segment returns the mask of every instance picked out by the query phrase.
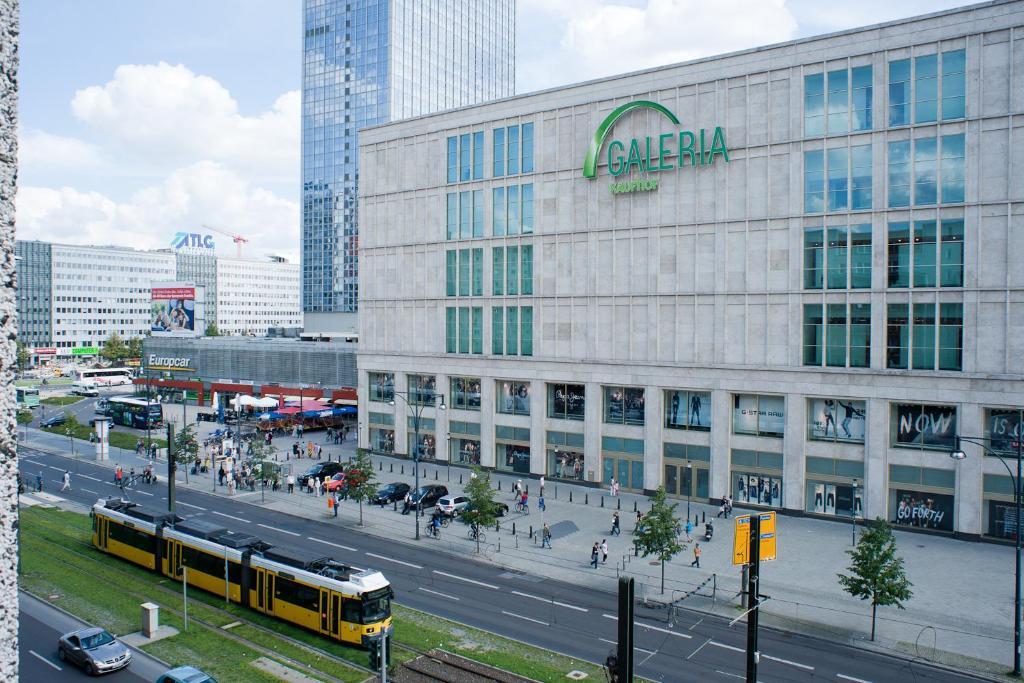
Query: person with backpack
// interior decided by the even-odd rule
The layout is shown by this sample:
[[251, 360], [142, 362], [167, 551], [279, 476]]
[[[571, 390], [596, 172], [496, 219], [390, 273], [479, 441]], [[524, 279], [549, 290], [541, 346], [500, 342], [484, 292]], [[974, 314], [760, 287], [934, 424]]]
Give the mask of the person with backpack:
[[616, 536], [620, 535], [621, 531], [620, 526], [620, 519], [619, 514], [617, 511], [613, 513], [612, 525], [611, 530], [611, 535]]

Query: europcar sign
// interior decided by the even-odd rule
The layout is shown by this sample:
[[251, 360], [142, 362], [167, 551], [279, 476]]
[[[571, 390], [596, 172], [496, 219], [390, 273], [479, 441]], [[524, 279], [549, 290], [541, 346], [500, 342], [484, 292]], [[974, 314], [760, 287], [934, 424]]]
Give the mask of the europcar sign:
[[[689, 166], [700, 167], [713, 164], [718, 155], [727, 163], [729, 159], [723, 127], [716, 127], [710, 132], [703, 128], [696, 131], [685, 130], [640, 138], [633, 138], [627, 142], [611, 138], [606, 147], [608, 173], [617, 178], [634, 173], [650, 174], [679, 169]], [[596, 130], [584, 160], [583, 173], [585, 178], [596, 178], [601, 151], [615, 124], [621, 117], [636, 109], [651, 109], [661, 114], [676, 126], [680, 125], [678, 118], [663, 105], [649, 101], [635, 101], [620, 106], [608, 115]], [[613, 183], [610, 188], [613, 193], [655, 190], [658, 186], [658, 178], [644, 177]]]
[[155, 354], [150, 354], [147, 360], [146, 367], [147, 370], [186, 371], [193, 369], [191, 365], [191, 357], [162, 357]]

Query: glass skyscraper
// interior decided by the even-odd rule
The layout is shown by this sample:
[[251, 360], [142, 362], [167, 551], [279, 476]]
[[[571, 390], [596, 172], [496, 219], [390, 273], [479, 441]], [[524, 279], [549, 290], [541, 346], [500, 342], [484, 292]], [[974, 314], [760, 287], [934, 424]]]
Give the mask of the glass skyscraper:
[[302, 239], [302, 301], [305, 314], [356, 312], [358, 288], [357, 131], [366, 126], [510, 96], [514, 91], [515, 67], [515, 0], [304, 0], [304, 28], [302, 152], [303, 214]]

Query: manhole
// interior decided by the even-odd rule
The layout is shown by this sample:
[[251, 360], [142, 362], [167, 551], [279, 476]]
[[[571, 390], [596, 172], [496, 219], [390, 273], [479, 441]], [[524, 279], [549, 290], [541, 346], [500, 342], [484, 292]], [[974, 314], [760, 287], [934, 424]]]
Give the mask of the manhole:
[[574, 670], [566, 674], [566, 678], [573, 680], [582, 680], [588, 678], [588, 674], [582, 671]]

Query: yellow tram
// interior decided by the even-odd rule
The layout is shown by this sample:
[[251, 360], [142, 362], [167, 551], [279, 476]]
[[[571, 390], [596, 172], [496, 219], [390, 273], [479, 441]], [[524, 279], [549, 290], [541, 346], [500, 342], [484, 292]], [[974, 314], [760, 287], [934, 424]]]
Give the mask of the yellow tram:
[[171, 514], [150, 510], [126, 501], [111, 499], [96, 503], [92, 510], [92, 542], [100, 550], [176, 580], [187, 574], [188, 584], [227, 598], [234, 602], [342, 642], [366, 647], [385, 630], [390, 632], [392, 587], [380, 571], [356, 571], [329, 558], [288, 551], [271, 546], [252, 535], [231, 531], [222, 526], [197, 519], [183, 520]]

